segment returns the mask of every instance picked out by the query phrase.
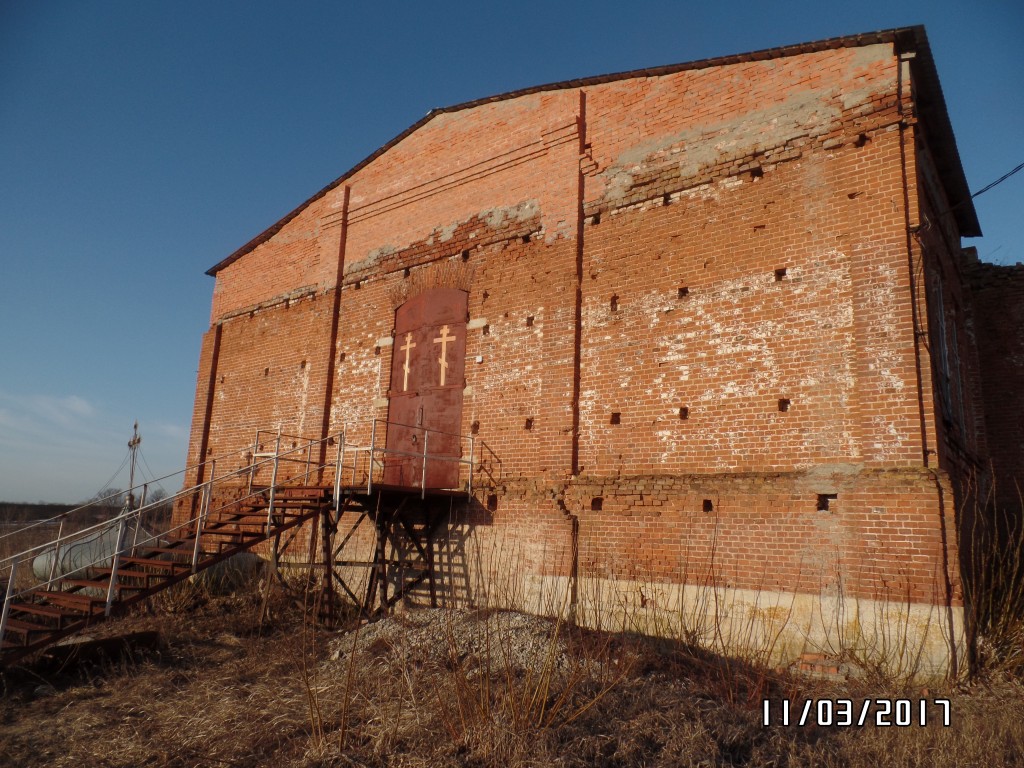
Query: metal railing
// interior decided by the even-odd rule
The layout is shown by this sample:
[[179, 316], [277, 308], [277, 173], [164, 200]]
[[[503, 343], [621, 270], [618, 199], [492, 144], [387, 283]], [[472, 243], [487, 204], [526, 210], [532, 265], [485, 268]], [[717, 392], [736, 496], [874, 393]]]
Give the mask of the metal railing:
[[[420, 461], [420, 495], [426, 497], [427, 462], [455, 462], [460, 468], [459, 480], [470, 497], [473, 493], [475, 473], [495, 480], [495, 467], [500, 477], [500, 459], [476, 436], [465, 436], [374, 419], [370, 425], [369, 446], [348, 439], [349, 428], [325, 438], [311, 439], [258, 429], [255, 444], [129, 489], [125, 509], [110, 519], [96, 522], [86, 519], [82, 528], [71, 529], [105, 500], [96, 500], [56, 516], [0, 535], [0, 539], [27, 534], [45, 525], [58, 524], [57, 536], [0, 560], [0, 585], [7, 574], [0, 619], [0, 642], [2, 646], [12, 602], [31, 593], [61, 589], [63, 581], [87, 577], [97, 569], [110, 569], [103, 614], [109, 616], [117, 596], [122, 560], [150, 547], [157, 547], [192, 537], [191, 570], [195, 574], [203, 557], [202, 543], [208, 518], [262, 496], [267, 499], [265, 531], [268, 536], [274, 528], [278, 490], [284, 486], [315, 483], [321, 487], [332, 471], [336, 511], [346, 475], [351, 478], [351, 488], [365, 482], [367, 494], [382, 483], [389, 460], [413, 458]], [[423, 451], [402, 451], [377, 444], [389, 425], [416, 430], [423, 435]], [[209, 478], [156, 501], [147, 500], [150, 485], [209, 470]], [[430, 454], [430, 435], [460, 439], [469, 443], [469, 457]], [[33, 562], [48, 552], [51, 558], [43, 576], [34, 572]], [[238, 467], [217, 475], [217, 464], [235, 464], [239, 456], [245, 457]], [[256, 480], [262, 471], [271, 473], [268, 486], [256, 486]], [[282, 449], [282, 440], [294, 440], [292, 448]], [[273, 451], [263, 450], [273, 435]], [[140, 501], [138, 507], [131, 507], [137, 490]], [[25, 567], [32, 573], [27, 579], [22, 576]], [[284, 469], [299, 464], [297, 473]], [[329, 447], [334, 446], [334, 456], [328, 457]]]
[[[339, 451], [338, 464], [342, 469], [338, 474], [336, 487], [340, 487], [340, 475], [348, 475], [352, 487], [364, 481], [368, 495], [376, 485], [383, 485], [390, 461], [411, 459], [418, 463], [418, 484], [409, 483], [409, 487], [418, 487], [424, 499], [428, 490], [464, 490], [469, 496], [473, 496], [476, 475], [500, 463], [493, 451], [474, 435], [465, 435], [375, 418], [371, 421], [369, 445], [350, 443], [345, 438], [347, 430], [343, 431], [342, 444]], [[427, 485], [430, 463], [456, 464], [459, 469], [457, 482], [454, 486], [431, 488]], [[420, 450], [411, 451], [387, 446], [387, 434], [393, 426], [409, 431], [420, 438], [416, 441], [423, 446]], [[430, 453], [432, 435], [435, 445], [447, 438], [456, 438], [459, 442], [458, 455], [441, 452]], [[486, 464], [477, 465], [477, 453], [483, 451], [489, 458]]]
[[[127, 507], [109, 520], [92, 523], [76, 530], [67, 530], [71, 526], [60, 525], [56, 538], [34, 545], [0, 560], [0, 574], [7, 575], [0, 615], [0, 645], [5, 637], [11, 604], [32, 593], [60, 588], [63, 581], [88, 578], [97, 568], [110, 571], [104, 602], [104, 615], [110, 615], [119, 587], [118, 574], [122, 567], [122, 558], [132, 556], [148, 547], [156, 547], [194, 536], [189, 569], [195, 574], [204, 555], [203, 544], [205, 523], [210, 516], [263, 496], [263, 488], [255, 491], [246, 488], [246, 479], [264, 465], [271, 468], [278, 486], [307, 482], [312, 474], [329, 468], [331, 464], [311, 465], [303, 460], [303, 471], [288, 475], [279, 471], [282, 463], [292, 458], [299, 451], [310, 451], [318, 445], [338, 438], [333, 437], [320, 440], [307, 440], [302, 447], [252, 461], [245, 466], [217, 475], [216, 460], [204, 462], [209, 468], [209, 479], [154, 502], [145, 501], [146, 484], [142, 486], [141, 504], [136, 508]], [[165, 522], [171, 510], [186, 510], [191, 501], [195, 512], [177, 522], [172, 518]], [[38, 557], [49, 554], [50, 560], [45, 566], [45, 575], [40, 575], [33, 566]], [[273, 528], [275, 510], [271, 502], [267, 504], [267, 532]], [[212, 508], [218, 485], [229, 499]], [[90, 504], [55, 517], [60, 522]], [[42, 521], [10, 533], [26, 532], [39, 527]], [[244, 494], [238, 495], [238, 489], [246, 489]], [[129, 529], [134, 530], [129, 543]]]

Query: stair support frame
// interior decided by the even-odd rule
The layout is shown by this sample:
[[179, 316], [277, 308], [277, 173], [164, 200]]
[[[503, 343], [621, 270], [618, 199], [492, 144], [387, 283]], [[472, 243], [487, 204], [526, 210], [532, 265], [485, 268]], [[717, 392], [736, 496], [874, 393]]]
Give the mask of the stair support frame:
[[201, 536], [206, 523], [212, 491], [212, 486], [215, 475], [215, 461], [212, 466], [210, 479], [204, 486], [199, 518], [197, 518], [196, 535], [191, 566], [191, 572], [195, 575], [199, 559]]
[[125, 512], [121, 517], [118, 528], [118, 533], [116, 547], [112, 558], [111, 571], [109, 578], [108, 586], [104, 609], [104, 616], [108, 618], [111, 614], [114, 599], [117, 588], [117, 579], [119, 566], [127, 532], [129, 513]]
[[0, 610], [0, 650], [2, 648], [11, 602], [15, 586], [15, 581], [19, 562], [16, 558], [12, 563], [10, 576], [9, 576], [7, 588], [5, 592], [2, 610]]

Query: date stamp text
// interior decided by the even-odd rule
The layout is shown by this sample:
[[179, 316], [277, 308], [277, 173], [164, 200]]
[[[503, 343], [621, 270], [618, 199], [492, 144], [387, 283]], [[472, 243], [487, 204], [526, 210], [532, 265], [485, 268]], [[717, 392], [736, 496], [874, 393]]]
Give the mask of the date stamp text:
[[862, 727], [866, 726], [885, 727], [925, 727], [933, 723], [947, 727], [951, 724], [950, 699], [894, 699], [871, 698], [856, 702], [851, 699], [808, 699], [799, 703], [785, 699], [773, 701], [767, 699], [763, 701], [763, 727], [774, 725], [804, 727], [814, 726], [829, 727]]

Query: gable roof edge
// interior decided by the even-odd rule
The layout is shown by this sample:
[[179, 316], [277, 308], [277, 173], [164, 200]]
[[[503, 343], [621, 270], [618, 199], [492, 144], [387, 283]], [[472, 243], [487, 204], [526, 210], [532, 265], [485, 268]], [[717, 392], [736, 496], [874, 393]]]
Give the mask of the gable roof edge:
[[304, 210], [409, 136], [439, 114], [457, 112], [483, 105], [548, 91], [582, 87], [642, 77], [656, 77], [691, 70], [774, 59], [847, 47], [857, 47], [882, 43], [893, 43], [897, 53], [914, 51], [922, 64], [915, 66], [924, 88], [921, 106], [944, 151], [935, 155], [936, 164], [950, 197], [951, 206], [963, 236], [978, 236], [981, 232], [960, 159], [934, 62], [923, 26], [919, 25], [839, 37], [687, 62], [562, 81], [515, 90], [431, 110], [425, 115], [244, 245], [205, 272], [211, 277], [270, 239]]

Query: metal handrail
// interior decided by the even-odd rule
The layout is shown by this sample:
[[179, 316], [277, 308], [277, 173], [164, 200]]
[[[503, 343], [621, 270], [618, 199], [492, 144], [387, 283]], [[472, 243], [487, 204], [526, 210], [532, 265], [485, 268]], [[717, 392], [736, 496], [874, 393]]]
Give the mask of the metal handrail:
[[[251, 470], [246, 466], [216, 477], [216, 460], [209, 460], [212, 467], [210, 480], [180, 491], [172, 496], [134, 509], [127, 509], [110, 520], [98, 523], [64, 537], [59, 533], [57, 539], [34, 546], [1, 560], [0, 568], [10, 566], [10, 572], [0, 611], [0, 644], [4, 637], [11, 604], [18, 597], [40, 589], [48, 589], [55, 583], [109, 562], [111, 570], [104, 613], [109, 616], [115, 598], [119, 561], [126, 551], [126, 537], [129, 521], [135, 518], [137, 527], [132, 549], [160, 540], [170, 534], [196, 524], [196, 538], [194, 544], [192, 565], [193, 573], [198, 564], [203, 525], [209, 514], [214, 484], [243, 475]], [[47, 580], [19, 590], [16, 586], [19, 565], [29, 563], [39, 554], [53, 549], [55, 562], [59, 557], [61, 548], [117, 526], [118, 534], [113, 554], [104, 553], [87, 563], [77, 564], [72, 572], [56, 576], [52, 566]], [[199, 513], [182, 522], [163, 531], [139, 541], [137, 532], [142, 516], [147, 512], [201, 492], [203, 494]], [[324, 470], [331, 465], [326, 462], [322, 465], [307, 468], [306, 472], [282, 480], [282, 485], [309, 476], [312, 472]], [[305, 450], [311, 455], [311, 447], [332, 440], [334, 436], [317, 440], [310, 440], [306, 446], [288, 451]], [[222, 505], [217, 511], [259, 494], [250, 494]]]
[[[140, 489], [145, 493], [146, 486], [158, 483], [203, 467], [213, 461], [208, 459], [193, 465], [188, 466], [183, 469], [137, 485], [106, 497], [92, 500], [48, 518], [33, 521], [21, 527], [0, 534], [0, 540], [21, 534], [38, 527], [65, 521], [67, 518], [90, 508], [104, 506], [104, 502], [120, 499], [126, 494], [131, 494]], [[222, 462], [224, 458], [244, 454], [250, 448], [244, 448], [220, 456]]]
[[[372, 494], [373, 482], [373, 474], [372, 470], [374, 454], [379, 454], [383, 457], [392, 456], [406, 456], [422, 458], [421, 477], [421, 498], [425, 498], [426, 490], [426, 467], [427, 461], [446, 461], [469, 466], [468, 490], [470, 494], [472, 487], [473, 459], [467, 460], [461, 457], [439, 455], [433, 456], [428, 453], [429, 435], [433, 434], [457, 437], [461, 440], [468, 439], [470, 443], [472, 457], [474, 437], [420, 426], [411, 425], [374, 418], [371, 430], [371, 443], [370, 447], [371, 465], [368, 475], [367, 492]], [[422, 452], [409, 452], [391, 448], [377, 448], [376, 443], [377, 422], [384, 423], [387, 427], [396, 426], [420, 431], [424, 437], [424, 446]]]
[[[299, 481], [308, 482], [311, 475], [334, 467], [334, 502], [337, 510], [340, 498], [342, 479], [347, 470], [346, 457], [352, 455], [352, 476], [355, 480], [361, 453], [368, 455], [367, 490], [372, 493], [374, 472], [385, 468], [385, 462], [377, 459], [394, 455], [422, 457], [421, 480], [421, 496], [426, 494], [426, 464], [428, 460], [453, 462], [469, 465], [468, 493], [472, 496], [474, 472], [484, 470], [484, 462], [476, 467], [477, 443], [500, 463], [496, 456], [485, 443], [470, 436], [457, 436], [470, 441], [470, 459], [452, 456], [430, 456], [429, 451], [430, 433], [455, 436], [451, 433], [417, 426], [424, 436], [422, 452], [406, 452], [377, 446], [377, 422], [390, 423], [380, 419], [372, 419], [370, 446], [349, 443], [347, 424], [339, 433], [318, 439], [303, 438], [303, 445], [281, 451], [281, 437], [290, 437], [277, 430], [274, 455], [260, 458], [255, 450], [245, 449], [224, 454], [220, 460], [248, 452], [248, 464], [217, 476], [217, 459], [209, 459], [161, 479], [166, 479], [209, 464], [211, 468], [209, 479], [159, 500], [147, 503], [148, 482], [143, 484], [140, 505], [134, 509], [127, 507], [109, 520], [93, 524], [68, 534], [64, 533], [64, 524], [69, 514], [92, 504], [54, 516], [61, 523], [56, 539], [29, 548], [0, 560], [0, 571], [11, 568], [0, 611], [0, 644], [3, 639], [12, 600], [35, 590], [47, 589], [74, 575], [108, 563], [111, 570], [104, 611], [109, 615], [116, 597], [120, 559], [128, 552], [127, 531], [129, 524], [135, 525], [130, 551], [165, 539], [172, 534], [195, 525], [192, 566], [194, 572], [198, 565], [204, 524], [209, 515], [269, 491], [267, 531], [272, 529], [275, 497], [278, 487]], [[86, 563], [74, 563], [72, 571], [57, 575], [56, 571], [62, 548], [69, 552], [71, 546], [116, 528], [117, 536], [113, 553], [102, 553]], [[143, 517], [188, 498], [194, 498], [201, 494], [198, 512], [181, 522], [139, 539]], [[20, 590], [16, 588], [19, 566], [28, 563], [40, 554], [51, 550], [55, 554], [47, 579]], [[250, 481], [246, 494], [211, 510], [215, 485], [226, 484], [231, 488], [239, 487], [234, 481], [247, 475]], [[337, 440], [336, 460], [313, 464], [313, 448], [330, 444]], [[252, 480], [260, 468], [272, 466], [272, 477], [269, 489], [252, 490]], [[281, 461], [293, 461], [306, 464], [306, 470], [281, 479]], [[24, 531], [46, 521], [40, 521], [19, 531]], [[305, 453], [305, 459], [296, 459], [293, 455]]]

